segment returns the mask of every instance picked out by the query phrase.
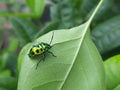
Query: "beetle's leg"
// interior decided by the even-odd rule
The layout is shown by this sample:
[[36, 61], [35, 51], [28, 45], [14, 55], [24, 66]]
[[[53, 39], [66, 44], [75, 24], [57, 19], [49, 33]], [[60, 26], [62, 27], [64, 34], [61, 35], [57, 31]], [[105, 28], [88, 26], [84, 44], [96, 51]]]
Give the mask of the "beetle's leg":
[[56, 55], [54, 55], [54, 53], [50, 51], [47, 52], [49, 53], [53, 56], [56, 57]]
[[45, 61], [45, 52], [42, 56], [42, 60]]
[[[45, 59], [45, 54], [43, 54], [41, 58], [42, 58], [43, 62]], [[36, 66], [36, 70], [38, 66], [41, 60], [42, 59], [40, 59], [37, 64]]]

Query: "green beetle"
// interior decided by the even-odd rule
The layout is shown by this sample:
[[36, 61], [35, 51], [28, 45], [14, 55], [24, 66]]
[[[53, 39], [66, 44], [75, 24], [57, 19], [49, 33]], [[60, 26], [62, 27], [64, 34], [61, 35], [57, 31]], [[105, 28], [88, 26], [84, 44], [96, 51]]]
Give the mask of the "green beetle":
[[[48, 51], [52, 48], [51, 44], [53, 39], [54, 32], [51, 39], [51, 40], [49, 44], [48, 43], [40, 42], [39, 44], [33, 45], [33, 46], [30, 50], [28, 55], [30, 58], [34, 58], [40, 56], [41, 56], [43, 61], [45, 60], [45, 57], [46, 53], [50, 53], [52, 56], [57, 57], [50, 51]], [[40, 59], [36, 66], [36, 70], [40, 62]]]

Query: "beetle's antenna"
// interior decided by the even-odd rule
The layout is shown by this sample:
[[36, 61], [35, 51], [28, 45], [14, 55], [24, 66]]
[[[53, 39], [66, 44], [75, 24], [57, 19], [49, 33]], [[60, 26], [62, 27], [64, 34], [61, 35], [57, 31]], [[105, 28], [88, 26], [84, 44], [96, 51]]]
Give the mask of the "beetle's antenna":
[[49, 44], [51, 45], [53, 39], [54, 33], [53, 31], [52, 34], [51, 40]]

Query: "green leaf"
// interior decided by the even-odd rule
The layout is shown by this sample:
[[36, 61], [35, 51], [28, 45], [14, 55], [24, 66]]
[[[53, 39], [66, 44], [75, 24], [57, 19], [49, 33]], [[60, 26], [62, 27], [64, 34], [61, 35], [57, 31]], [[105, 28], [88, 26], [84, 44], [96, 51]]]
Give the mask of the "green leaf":
[[[83, 0], [82, 4], [81, 5], [81, 12], [84, 17], [86, 15], [98, 4], [99, 0]], [[104, 2], [104, 1], [103, 0], [103, 2]]]
[[114, 3], [113, 9], [114, 7], [115, 9], [114, 8], [113, 13], [118, 14], [116, 15], [120, 14], [119, 9], [120, 11], [120, 4], [119, 0], [115, 0]]
[[[3, 42], [3, 37], [2, 30], [0, 30], [0, 50]], [[0, 26], [0, 28], [1, 28], [1, 27]]]
[[27, 49], [29, 49], [30, 45], [28, 44], [24, 47], [23, 48], [20, 53], [18, 59], [18, 72], [19, 72], [21, 67], [22, 61], [23, 60], [26, 53]]
[[1, 70], [5, 68], [8, 56], [9, 56], [8, 53], [3, 53], [5, 54], [1, 54], [0, 57], [0, 70]]
[[6, 49], [5, 51], [9, 52], [7, 53], [12, 53], [16, 51], [18, 47], [18, 40], [14, 37], [10, 37], [9, 40], [10, 41], [9, 45]]
[[2, 78], [0, 76], [0, 90], [16, 90], [17, 86], [17, 80], [14, 78], [10, 77], [6, 77]]
[[23, 44], [25, 44], [33, 40], [34, 35], [37, 33], [37, 29], [34, 24], [27, 20], [22, 18], [13, 17], [9, 19], [11, 20], [10, 21], [13, 27], [15, 32], [20, 39]]
[[80, 11], [81, 0], [61, 0], [63, 1], [59, 0], [55, 0], [55, 5], [54, 3], [51, 7], [51, 17], [52, 21], [59, 20], [60, 21], [59, 28], [70, 28], [74, 26], [80, 22], [79, 19], [80, 21], [81, 15], [79, 11]]
[[12, 4], [17, 0], [8, 0], [10, 1], [6, 0], [0, 0], [0, 3], [3, 4]]
[[40, 17], [42, 14], [44, 10], [45, 4], [45, 0], [26, 0], [27, 5], [28, 5], [32, 12], [33, 13], [37, 16]]
[[26, 3], [31, 10], [32, 11], [34, 11], [35, 4], [35, 0], [34, 1], [32, 0], [26, 0]]
[[[112, 12], [111, 14], [109, 13], [113, 11], [112, 10], [111, 8], [113, 8], [114, 1], [112, 0], [104, 0], [100, 8], [96, 14], [93, 20], [95, 23], [95, 20], [98, 24], [98, 20], [99, 21], [103, 22], [105, 20], [109, 19], [109, 18], [114, 16], [114, 14]], [[102, 13], [101, 14], [101, 12], [102, 12]]]
[[73, 13], [74, 9], [73, 11], [73, 7], [71, 3], [70, 4], [70, 0], [62, 0], [64, 1], [56, 0], [59, 2], [56, 4], [52, 5], [51, 10], [51, 17], [53, 21], [56, 20], [60, 20], [60, 23], [59, 28], [69, 28], [74, 26], [73, 23], [74, 25], [73, 21], [74, 23]]
[[1, 48], [2, 45], [4, 40], [3, 39], [3, 26], [5, 22], [5, 18], [0, 18], [0, 50], [2, 47]]
[[100, 24], [96, 27], [93, 29], [92, 33], [92, 37], [97, 47], [101, 53], [104, 53], [114, 49], [120, 46], [120, 39], [117, 38], [120, 38], [120, 16], [117, 16], [109, 20], [106, 20], [108, 21], [101, 23], [103, 24]]
[[0, 78], [3, 77], [10, 77], [11, 73], [10, 70], [4, 70], [0, 72]]
[[[117, 56], [114, 56], [106, 60], [104, 63], [106, 75], [106, 80], [107, 90], [114, 90], [112, 89], [118, 90], [120, 89], [115, 89], [117, 87], [118, 88], [119, 83], [120, 85], [120, 76], [119, 78], [120, 72], [120, 68], [119, 70], [120, 66], [120, 55], [115, 55]], [[120, 87], [120, 86], [119, 85], [119, 87]]]
[[[98, 24], [98, 21], [102, 21], [106, 20], [111, 17], [113, 17], [114, 14], [113, 13], [109, 14], [109, 12], [112, 12], [112, 9], [110, 8], [112, 8], [114, 3], [113, 0], [104, 0], [100, 8], [96, 14], [93, 20], [94, 24], [96, 21]], [[91, 16], [92, 12], [93, 12], [95, 7], [97, 4], [99, 0], [84, 0], [82, 5], [81, 8], [81, 13], [83, 17], [87, 18]], [[86, 14], [87, 17], [85, 17]]]
[[52, 35], [52, 31], [42, 36], [36, 40], [32, 43], [26, 46], [22, 52], [26, 54], [22, 55], [22, 61], [18, 84], [18, 90], [75, 90], [101, 90], [105, 90], [105, 77], [103, 65], [102, 60], [96, 48], [92, 42], [90, 38], [88, 28], [95, 14], [102, 2], [102, 0], [99, 5], [97, 7], [95, 11], [89, 20], [89, 21], [84, 24], [77, 27], [71, 28], [73, 29], [68, 29], [58, 30], [54, 31], [54, 35], [52, 44], [53, 46], [50, 50], [58, 57], [54, 57], [48, 54], [47, 54], [44, 62], [42, 61], [40, 62], [38, 67], [37, 70], [35, 68], [38, 61], [37, 59], [34, 60], [28, 57], [28, 55], [29, 51], [33, 44], [37, 44], [43, 41], [47, 43], [49, 43]]
[[120, 90], [120, 85], [119, 85], [113, 90]]
[[60, 22], [58, 20], [53, 22], [48, 23], [35, 35], [34, 39], [35, 39], [44, 34], [49, 32], [50, 31], [57, 29]]

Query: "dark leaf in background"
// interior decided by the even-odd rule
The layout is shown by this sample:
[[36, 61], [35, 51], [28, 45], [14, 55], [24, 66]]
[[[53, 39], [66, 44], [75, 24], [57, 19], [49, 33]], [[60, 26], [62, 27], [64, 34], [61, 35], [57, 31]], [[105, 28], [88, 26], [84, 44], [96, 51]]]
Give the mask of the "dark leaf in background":
[[105, 21], [107, 22], [102, 22], [104, 23], [100, 24], [93, 29], [92, 34], [93, 41], [94, 41], [97, 47], [102, 54], [110, 51], [111, 50], [112, 50], [120, 46], [120, 38], [119, 40], [120, 36], [120, 16], [115, 16], [117, 17], [111, 18], [112, 19]]
[[[94, 7], [95, 9], [95, 7], [98, 3], [100, 0], [83, 0], [82, 4], [81, 5], [81, 10], [82, 16], [86, 16]], [[101, 7], [100, 6], [100, 8], [101, 8]]]
[[113, 16], [114, 16], [114, 13], [109, 14], [111, 11], [112, 13], [112, 8], [114, 4], [113, 0], [104, 0], [99, 10], [95, 16], [93, 20], [94, 24], [96, 22], [97, 24], [99, 20], [99, 22], [103, 21], [102, 22], [108, 19]]
[[[15, 78], [9, 77], [0, 77], [0, 89], [2, 90], [16, 90], [17, 88], [17, 80]], [[1, 89], [1, 88], [2, 88], [3, 89]]]
[[5, 21], [5, 19], [0, 17], [0, 50], [1, 52], [3, 41], [4, 43], [4, 35], [3, 28]]
[[114, 13], [119, 14], [120, 14], [120, 1], [118, 0], [113, 0], [114, 2], [114, 4], [113, 9], [112, 9]]
[[[112, 10], [114, 3], [114, 1], [112, 0], [104, 0], [99, 10], [95, 16], [93, 20], [93, 22], [98, 24], [98, 23], [102, 21], [102, 22], [106, 20], [115, 15], [113, 12], [112, 13], [113, 8]], [[81, 11], [83, 18], [86, 18], [86, 19], [89, 18], [94, 10], [95, 7], [99, 1], [100, 0], [84, 0], [82, 6], [81, 7]], [[112, 12], [111, 14], [108, 13]], [[87, 18], [86, 17], [87, 15]]]
[[48, 23], [38, 31], [39, 32], [35, 35], [34, 40], [44, 34], [50, 32], [48, 31], [56, 30], [58, 27], [60, 22], [58, 20], [56, 21], [55, 21]]
[[78, 25], [78, 21], [80, 23], [79, 19], [80, 19], [81, 16], [79, 10], [80, 12], [80, 8], [81, 2], [80, 0], [79, 1], [75, 0], [74, 1], [70, 0], [61, 0], [63, 1], [59, 0], [56, 0], [56, 3], [52, 5], [51, 10], [51, 17], [52, 21], [57, 20], [59, 20], [60, 21], [59, 28], [68, 28], [72, 27], [76, 25], [76, 22]]
[[3, 37], [2, 30], [0, 30], [0, 49], [1, 51], [1, 47], [3, 42]]
[[17, 76], [17, 54], [15, 53], [11, 53], [13, 54], [9, 54], [8, 59], [7, 57], [6, 68], [8, 68], [10, 71], [11, 69], [11, 76]]
[[5, 54], [1, 54], [0, 57], [0, 71], [4, 69], [6, 66], [7, 59], [8, 57], [8, 53], [3, 53]]
[[100, 8], [94, 18], [94, 21], [98, 22], [96, 21], [102, 21], [103, 23], [103, 21], [108, 19], [109, 18], [113, 16], [113, 14], [108, 14], [112, 11], [111, 7], [112, 8], [114, 4], [113, 0], [104, 0]]
[[22, 18], [12, 17], [10, 20], [11, 23], [13, 27], [15, 32], [20, 39], [22, 44], [25, 44], [29, 42], [33, 41], [33, 38], [37, 32], [38, 31], [34, 24], [29, 21], [26, 19]]

